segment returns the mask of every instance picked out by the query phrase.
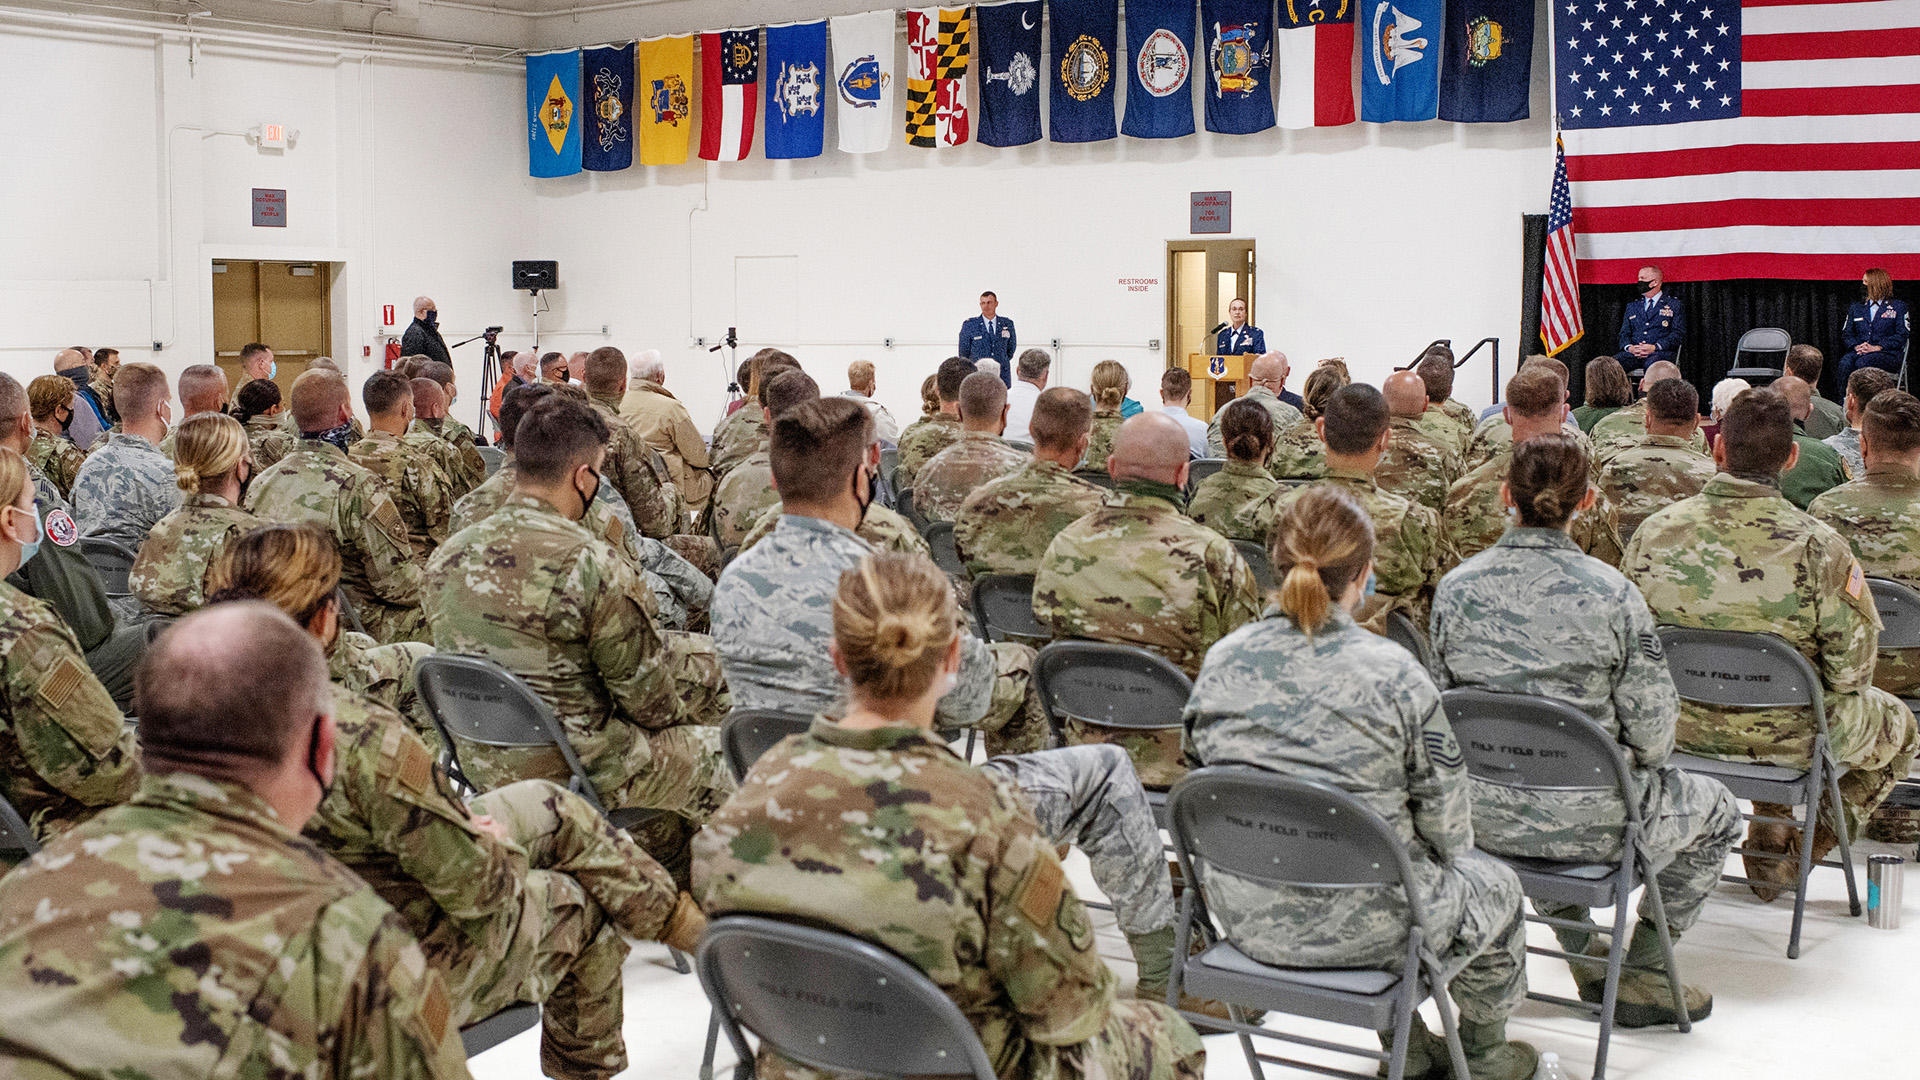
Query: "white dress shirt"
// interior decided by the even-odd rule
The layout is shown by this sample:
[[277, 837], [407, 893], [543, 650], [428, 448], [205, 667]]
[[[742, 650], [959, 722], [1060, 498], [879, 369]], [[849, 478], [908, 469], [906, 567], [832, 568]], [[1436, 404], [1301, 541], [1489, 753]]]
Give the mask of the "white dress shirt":
[[1031, 382], [1016, 378], [1008, 393], [1008, 413], [1004, 437], [1031, 442], [1030, 423], [1034, 408], [1042, 389]]
[[1185, 430], [1189, 442], [1191, 457], [1196, 458], [1207, 457], [1208, 425], [1191, 416], [1184, 406], [1163, 405], [1162, 412], [1178, 421]]

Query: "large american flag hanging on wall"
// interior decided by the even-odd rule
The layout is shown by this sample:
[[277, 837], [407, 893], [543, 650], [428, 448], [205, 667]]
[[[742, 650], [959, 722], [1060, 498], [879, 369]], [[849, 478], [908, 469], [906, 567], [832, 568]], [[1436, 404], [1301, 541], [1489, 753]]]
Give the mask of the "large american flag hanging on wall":
[[1920, 0], [1553, 0], [1555, 108], [1564, 134], [1581, 279], [1589, 283], [1630, 283], [1642, 264], [1658, 263], [1670, 279], [1778, 278], [1828, 280], [1855, 278], [1867, 267], [1883, 266], [1897, 278], [1920, 278]]

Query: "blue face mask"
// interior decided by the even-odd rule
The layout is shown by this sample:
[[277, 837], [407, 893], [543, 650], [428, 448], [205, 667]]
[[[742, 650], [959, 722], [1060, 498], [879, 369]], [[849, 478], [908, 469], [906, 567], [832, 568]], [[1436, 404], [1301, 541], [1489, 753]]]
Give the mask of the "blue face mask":
[[1376, 588], [1376, 575], [1370, 568], [1368, 576], [1363, 586], [1362, 600], [1375, 596]]
[[[36, 554], [41, 544], [44, 532], [39, 510], [36, 504], [32, 512], [35, 528], [35, 540], [23, 543], [20, 561], [21, 566], [26, 565]], [[19, 512], [17, 507], [14, 507], [15, 512]]]
[[271, 362], [268, 376], [266, 377], [270, 380], [277, 376], [277, 360]]

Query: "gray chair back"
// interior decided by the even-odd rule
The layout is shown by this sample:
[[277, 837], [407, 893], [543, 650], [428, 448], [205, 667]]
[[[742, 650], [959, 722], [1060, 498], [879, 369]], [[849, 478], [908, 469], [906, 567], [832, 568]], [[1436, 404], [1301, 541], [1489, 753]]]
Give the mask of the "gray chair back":
[[467, 1057], [472, 1058], [523, 1032], [538, 1026], [541, 1020], [541, 1010], [538, 1004], [522, 1003], [509, 1006], [461, 1029], [460, 1036]]
[[1883, 625], [1877, 641], [1881, 649], [1896, 650], [1920, 647], [1920, 593], [1902, 583], [1882, 578], [1868, 578], [1867, 583]]
[[1228, 463], [1226, 458], [1198, 458], [1189, 462], [1189, 475], [1186, 490], [1190, 498], [1204, 480], [1220, 471]]
[[899, 451], [897, 447], [882, 449], [880, 459], [880, 469], [882, 478], [898, 492], [897, 482], [898, 478], [894, 475], [899, 466]]
[[1033, 613], [1032, 598], [1035, 575], [982, 574], [973, 578], [971, 604], [980, 633], [990, 642], [1011, 641], [1041, 647], [1051, 640], [1051, 631], [1039, 622]]
[[1196, 881], [1192, 859], [1242, 878], [1295, 887], [1331, 889], [1403, 884], [1413, 879], [1405, 848], [1385, 821], [1352, 795], [1331, 786], [1249, 766], [1210, 766], [1189, 773], [1172, 787], [1168, 800], [1169, 826], [1187, 881]]
[[923, 537], [929, 546], [933, 561], [947, 575], [963, 581], [967, 578], [966, 568], [959, 555], [954, 535], [954, 527], [951, 521], [928, 522], [922, 531]]
[[486, 477], [490, 477], [497, 473], [505, 460], [504, 451], [494, 446], [478, 446], [476, 449], [484, 464]]
[[1823, 683], [1809, 661], [1783, 639], [1770, 633], [1726, 631], [1664, 626], [1658, 631], [1676, 690], [1683, 700], [1726, 707], [1751, 708], [1811, 707], [1820, 736], [1826, 735]]
[[1263, 545], [1253, 541], [1241, 539], [1236, 539], [1231, 542], [1240, 555], [1247, 563], [1260, 589], [1263, 593], [1272, 591], [1276, 586], [1275, 577], [1269, 556]]
[[40, 845], [29, 826], [8, 800], [0, 795], [0, 851], [17, 852], [31, 855], [40, 851]]
[[771, 710], [737, 708], [728, 713], [721, 726], [722, 751], [735, 782], [742, 780], [758, 758], [786, 737], [805, 732], [811, 724], [811, 717]]
[[1736, 352], [1728, 377], [1751, 378], [1776, 378], [1781, 375], [1787, 354], [1792, 344], [1790, 336], [1786, 331], [1776, 328], [1753, 328], [1742, 334], [1736, 346]]
[[827, 1072], [889, 1077], [956, 1076], [993, 1080], [996, 1075], [975, 1030], [960, 1009], [914, 965], [885, 949], [849, 934], [752, 915], [725, 915], [710, 922], [695, 959], [699, 978], [742, 1062], [753, 1060], [742, 1028], [796, 1061]]
[[345, 629], [360, 633], [366, 633], [364, 626], [358, 616], [356, 610], [343, 586], [336, 586], [335, 595], [338, 608], [340, 621]]
[[1474, 688], [1457, 688], [1445, 692], [1441, 698], [1469, 775], [1479, 781], [1516, 789], [1540, 791], [1613, 791], [1623, 796], [1629, 821], [1637, 817], [1636, 803], [1631, 797], [1632, 775], [1618, 741], [1585, 714], [1565, 702], [1532, 695], [1502, 693]]
[[1112, 728], [1155, 729], [1178, 728], [1193, 685], [1185, 674], [1165, 658], [1137, 646], [1089, 641], [1059, 641], [1039, 650], [1032, 676], [1056, 736], [1062, 735], [1067, 718]]
[[106, 593], [110, 597], [122, 597], [131, 595], [128, 579], [137, 554], [115, 540], [103, 537], [84, 536], [78, 540], [82, 553], [101, 579]]
[[1387, 613], [1384, 622], [1385, 637], [1400, 645], [1413, 655], [1423, 668], [1428, 667], [1430, 658], [1427, 646], [1414, 623], [1405, 613], [1397, 610]]
[[896, 511], [912, 525], [916, 532], [925, 535], [929, 524], [923, 515], [919, 513], [914, 504], [914, 493], [912, 487], [897, 488], [896, 501], [897, 499]]
[[439, 730], [460, 780], [472, 787], [459, 763], [458, 744], [461, 740], [491, 747], [554, 747], [565, 761], [571, 776], [569, 787], [605, 814], [605, 809], [551, 707], [516, 676], [493, 661], [479, 657], [438, 653], [420, 658], [415, 667], [418, 692]]
[[1014, 438], [1003, 438], [1002, 441], [1007, 445], [1022, 452], [1031, 454], [1034, 449], [1034, 444], [1030, 440]]
[[1109, 473], [1103, 469], [1083, 468], [1074, 470], [1073, 475], [1084, 481], [1109, 490], [1114, 490], [1117, 485]]

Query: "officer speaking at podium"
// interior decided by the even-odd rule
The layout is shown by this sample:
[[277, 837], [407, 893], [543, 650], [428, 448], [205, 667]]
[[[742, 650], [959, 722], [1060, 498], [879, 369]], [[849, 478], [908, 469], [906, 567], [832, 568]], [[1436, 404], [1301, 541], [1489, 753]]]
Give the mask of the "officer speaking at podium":
[[1263, 354], [1267, 351], [1263, 333], [1260, 329], [1247, 325], [1247, 304], [1244, 299], [1234, 298], [1228, 305], [1228, 324], [1217, 332], [1215, 355]]
[[1002, 383], [1012, 386], [1011, 361], [1017, 349], [1017, 334], [1012, 320], [997, 315], [997, 295], [989, 290], [979, 297], [980, 315], [964, 321], [959, 333], [956, 355], [970, 360], [991, 359], [997, 361]]

